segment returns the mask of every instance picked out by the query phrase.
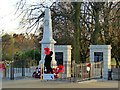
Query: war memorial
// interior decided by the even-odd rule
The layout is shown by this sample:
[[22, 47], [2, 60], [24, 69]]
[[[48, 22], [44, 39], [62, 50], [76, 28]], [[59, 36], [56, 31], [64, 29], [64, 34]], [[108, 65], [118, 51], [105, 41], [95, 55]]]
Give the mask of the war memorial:
[[[4, 88], [116, 88], [119, 86], [117, 81], [113, 80], [117, 77], [112, 73], [111, 68], [111, 49], [112, 49], [111, 45], [91, 45], [89, 46], [90, 58], [90, 62], [89, 62], [85, 64], [75, 64], [75, 62], [71, 62], [71, 56], [72, 46], [70, 45], [55, 45], [53, 44], [57, 43], [53, 38], [52, 27], [51, 12], [49, 8], [45, 8], [44, 24], [43, 39], [39, 42], [41, 45], [41, 59], [39, 62], [39, 66], [38, 64], [37, 69], [39, 72], [40, 73], [39, 78], [36, 78], [32, 77], [33, 73], [34, 70], [35, 72], [35, 68], [31, 68], [31, 71], [29, 72], [28, 73], [26, 68], [25, 73], [26, 78], [17, 80], [15, 78], [19, 77], [23, 74], [20, 72], [15, 72], [15, 69], [14, 72], [14, 80], [9, 80], [3, 79], [1, 84], [3, 85], [0, 85]], [[58, 72], [57, 71], [53, 73], [45, 73], [46, 69], [44, 64], [46, 55], [48, 55], [49, 51], [51, 51], [53, 52], [52, 56], [51, 67], [54, 68], [55, 68], [55, 70], [59, 69], [63, 69], [62, 71]], [[6, 77], [9, 78], [11, 77], [11, 70], [8, 70], [9, 73], [6, 74]], [[64, 67], [60, 68], [56, 68], [59, 66], [57, 65], [61, 65]], [[3, 78], [2, 69], [0, 74], [2, 78]], [[97, 60], [102, 61], [98, 63], [95, 63], [96, 61]], [[48, 50], [45, 54], [45, 49]], [[71, 68], [71, 66], [74, 66], [74, 68]], [[57, 76], [57, 77], [55, 76], [56, 74]], [[74, 70], [74, 74], [73, 72]]]

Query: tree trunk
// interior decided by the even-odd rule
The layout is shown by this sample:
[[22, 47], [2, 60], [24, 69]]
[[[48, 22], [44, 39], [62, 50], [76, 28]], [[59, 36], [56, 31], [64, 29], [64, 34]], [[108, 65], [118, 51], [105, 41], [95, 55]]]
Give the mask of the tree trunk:
[[100, 26], [99, 21], [99, 11], [97, 11], [99, 10], [95, 11], [95, 30], [93, 31], [92, 38], [92, 44], [96, 45], [97, 43], [98, 45], [98, 39], [100, 31], [100, 29], [99, 24]]
[[75, 63], [79, 63], [80, 61], [80, 9], [81, 3], [75, 2], [73, 4], [74, 8], [74, 12], [75, 10], [73, 18], [74, 20], [73, 19], [74, 29], [74, 57]]
[[116, 64], [116, 68], [119, 68], [120, 67], [119, 63], [119, 59], [117, 57], [115, 58]]

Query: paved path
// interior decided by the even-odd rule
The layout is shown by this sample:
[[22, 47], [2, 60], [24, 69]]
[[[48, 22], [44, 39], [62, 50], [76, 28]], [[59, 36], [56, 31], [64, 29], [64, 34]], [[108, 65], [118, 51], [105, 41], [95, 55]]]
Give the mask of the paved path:
[[106, 81], [98, 80], [100, 81], [94, 80], [79, 82], [70, 82], [54, 81], [42, 81], [39, 79], [23, 79], [21, 80], [3, 80], [2, 83], [2, 87], [5, 88], [118, 88], [118, 81]]

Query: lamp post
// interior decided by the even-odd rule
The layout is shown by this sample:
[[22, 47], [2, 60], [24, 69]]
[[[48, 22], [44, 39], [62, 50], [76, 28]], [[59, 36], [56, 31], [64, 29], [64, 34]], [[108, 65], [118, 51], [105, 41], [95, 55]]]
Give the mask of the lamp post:
[[14, 61], [12, 59], [11, 64], [11, 70], [10, 68], [11, 71], [10, 76], [10, 80], [14, 80], [14, 66], [13, 65]]

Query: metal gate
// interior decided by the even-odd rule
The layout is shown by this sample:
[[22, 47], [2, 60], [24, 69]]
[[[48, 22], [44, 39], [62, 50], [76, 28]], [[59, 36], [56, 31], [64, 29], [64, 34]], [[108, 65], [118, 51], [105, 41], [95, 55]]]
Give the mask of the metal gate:
[[76, 64], [74, 67], [74, 80], [76, 81], [80, 81], [92, 79], [102, 78], [103, 70], [103, 62], [93, 62], [95, 63], [90, 63], [90, 71], [87, 70], [87, 68], [86, 63]]

